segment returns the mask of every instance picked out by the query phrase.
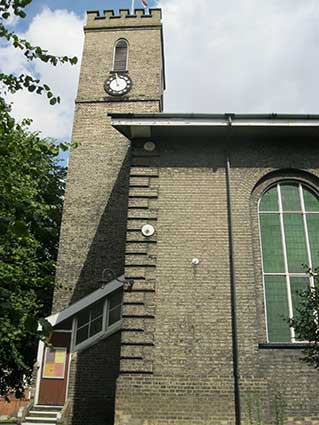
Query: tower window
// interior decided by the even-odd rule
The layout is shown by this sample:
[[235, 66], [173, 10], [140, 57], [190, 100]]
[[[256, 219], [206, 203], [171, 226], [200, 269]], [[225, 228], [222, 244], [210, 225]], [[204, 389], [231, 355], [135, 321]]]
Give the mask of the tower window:
[[294, 317], [300, 299], [299, 295], [302, 290], [314, 285], [313, 278], [306, 274], [304, 264], [315, 270], [319, 265], [319, 196], [301, 183], [285, 181], [271, 187], [262, 197], [259, 204], [259, 217], [263, 267], [263, 273], [268, 340], [270, 342], [296, 342], [294, 329], [290, 327], [286, 319]]
[[126, 40], [122, 39], [118, 41], [117, 42], [114, 50], [113, 71], [119, 72], [122, 72], [127, 70], [128, 60], [128, 44]]

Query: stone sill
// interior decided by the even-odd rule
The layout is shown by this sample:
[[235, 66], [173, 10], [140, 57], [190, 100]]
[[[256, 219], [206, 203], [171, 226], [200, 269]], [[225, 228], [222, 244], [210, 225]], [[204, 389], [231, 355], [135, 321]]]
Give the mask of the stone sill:
[[258, 346], [259, 349], [304, 349], [308, 347], [310, 345], [307, 343], [262, 343], [258, 344]]

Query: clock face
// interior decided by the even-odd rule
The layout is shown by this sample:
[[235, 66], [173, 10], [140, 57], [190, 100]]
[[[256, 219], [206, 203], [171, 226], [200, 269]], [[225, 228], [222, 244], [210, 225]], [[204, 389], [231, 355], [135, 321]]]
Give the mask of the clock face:
[[130, 78], [126, 75], [122, 75], [114, 74], [109, 77], [106, 81], [104, 86], [107, 93], [114, 96], [120, 96], [125, 94], [128, 93], [132, 86], [132, 82]]

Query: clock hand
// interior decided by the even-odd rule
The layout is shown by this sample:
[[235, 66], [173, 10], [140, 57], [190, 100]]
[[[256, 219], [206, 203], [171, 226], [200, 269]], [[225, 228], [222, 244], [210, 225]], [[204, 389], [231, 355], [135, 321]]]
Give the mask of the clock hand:
[[115, 73], [116, 79], [117, 88], [119, 85], [119, 78], [117, 73]]

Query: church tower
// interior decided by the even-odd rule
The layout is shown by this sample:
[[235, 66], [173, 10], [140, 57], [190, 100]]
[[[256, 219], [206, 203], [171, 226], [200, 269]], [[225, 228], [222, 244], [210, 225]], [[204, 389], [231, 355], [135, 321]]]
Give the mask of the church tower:
[[63, 284], [63, 288], [56, 291], [54, 299], [54, 310], [59, 311], [82, 298], [101, 285], [100, 281], [104, 269], [111, 269], [116, 277], [124, 272], [124, 263], [128, 186], [128, 171], [129, 141], [111, 127], [109, 114], [116, 112], [161, 112], [163, 103], [163, 92], [165, 84], [161, 16], [161, 9], [151, 9], [147, 15], [143, 9], [136, 9], [134, 16], [127, 10], [121, 10], [118, 16], [108, 10], [102, 15], [95, 11], [88, 13], [85, 28], [85, 40], [76, 105], [72, 141], [80, 146], [72, 151], [69, 164], [58, 264], [57, 281]]
[[[59, 285], [54, 294], [52, 319], [57, 330], [51, 339], [54, 346], [50, 353], [40, 342], [38, 358], [39, 369], [35, 394], [35, 404], [64, 406], [62, 413], [64, 423], [73, 424], [112, 425], [114, 420], [115, 384], [119, 373], [120, 351], [120, 319], [122, 286], [116, 278], [124, 274], [128, 200], [130, 151], [129, 140], [112, 127], [110, 113], [150, 113], [162, 111], [165, 84], [161, 9], [150, 9], [147, 15], [143, 9], [136, 9], [133, 15], [127, 10], [119, 10], [119, 16], [108, 10], [101, 15], [97, 11], [87, 13], [87, 22], [84, 28], [85, 40], [75, 111], [72, 141], [79, 146], [72, 150], [69, 163], [58, 259], [57, 280]], [[51, 379], [55, 363], [50, 362], [51, 357], [59, 360], [59, 355], [64, 366], [60, 381]], [[105, 294], [111, 284], [112, 299]], [[112, 302], [117, 303], [112, 311], [110, 306]]]

